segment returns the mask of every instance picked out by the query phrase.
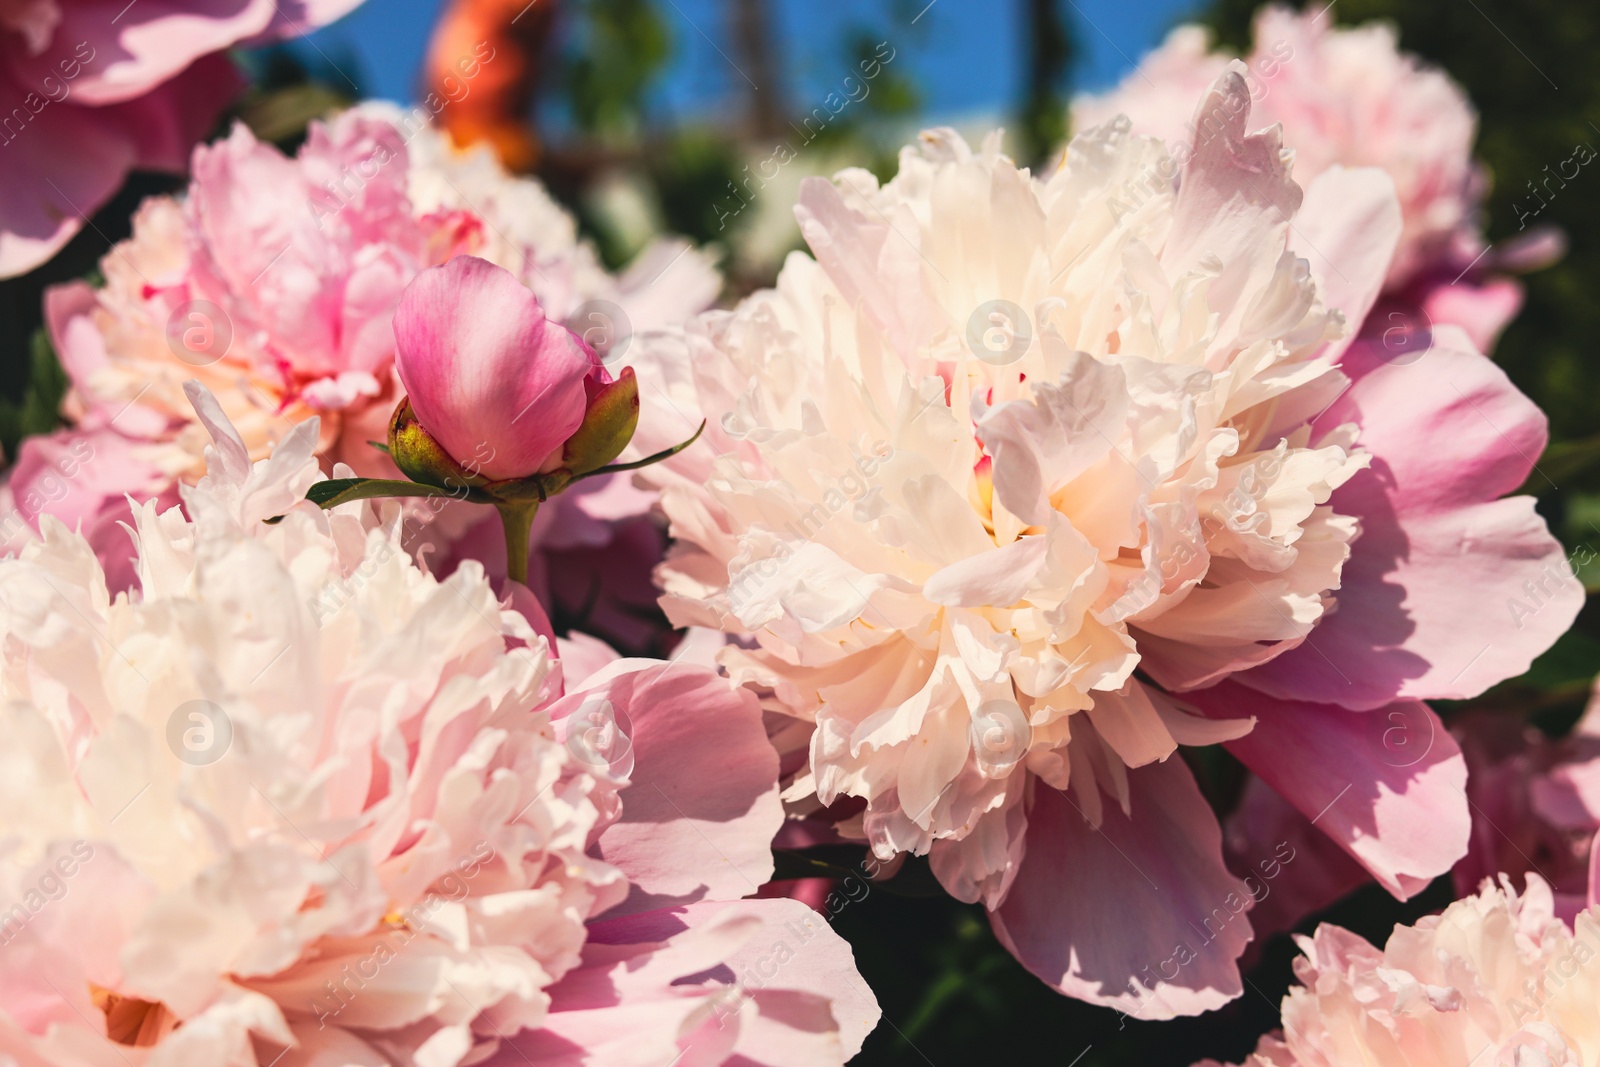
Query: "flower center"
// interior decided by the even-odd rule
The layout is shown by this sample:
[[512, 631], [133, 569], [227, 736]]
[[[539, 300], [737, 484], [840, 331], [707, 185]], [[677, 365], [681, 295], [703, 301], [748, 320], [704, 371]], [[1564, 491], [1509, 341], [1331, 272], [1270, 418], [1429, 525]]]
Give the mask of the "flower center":
[[114, 1043], [135, 1047], [148, 1047], [156, 1045], [160, 1039], [177, 1027], [177, 1020], [163, 1004], [121, 995], [90, 982], [89, 989], [92, 1003], [105, 1014], [107, 1038]]

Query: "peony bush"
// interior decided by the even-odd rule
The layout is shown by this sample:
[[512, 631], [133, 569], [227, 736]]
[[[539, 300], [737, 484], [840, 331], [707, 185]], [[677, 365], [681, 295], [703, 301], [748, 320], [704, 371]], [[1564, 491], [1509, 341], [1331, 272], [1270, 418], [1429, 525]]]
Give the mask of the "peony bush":
[[[982, 1054], [999, 1062], [1185, 1062], [1222, 1048], [1249, 1067], [1597, 1063], [1600, 724], [1586, 614], [1587, 536], [1589, 442], [1549, 443], [1545, 416], [1488, 354], [1523, 301], [1519, 275], [1563, 253], [1553, 228], [1491, 243], [1474, 102], [1381, 23], [1337, 29], [1328, 10], [1261, 8], [1242, 56], [1182, 25], [1116, 87], [1071, 102], [1072, 139], [1039, 168], [1009, 155], [1005, 137], [927, 128], [885, 168], [799, 179], [793, 212], [803, 240], [774, 279], [718, 272], [719, 246], [654, 235], [713, 154], [656, 139], [582, 50], [615, 50], [646, 74], [656, 30], [647, 8], [563, 10], [585, 22], [552, 70], [585, 84], [575, 111], [618, 109], [596, 154], [547, 145], [551, 189], [433, 127], [441, 109], [361, 101], [314, 121], [287, 151], [223, 112], [243, 84], [226, 51], [302, 35], [355, 3], [0, 4], [0, 84], [23, 102], [0, 120], [0, 277], [46, 263], [137, 168], [188, 172], [182, 191], [146, 200], [93, 275], [46, 289], [32, 405], [55, 356], [67, 384], [54, 429], [22, 437], [0, 488], [0, 1061], [31, 1067], [795, 1067]], [[527, 104], [555, 12], [477, 1], [447, 6], [438, 42], [490, 33]], [[553, 189], [636, 257], [612, 271]], [[1271, 1034], [1241, 1024], [1293, 966]]]

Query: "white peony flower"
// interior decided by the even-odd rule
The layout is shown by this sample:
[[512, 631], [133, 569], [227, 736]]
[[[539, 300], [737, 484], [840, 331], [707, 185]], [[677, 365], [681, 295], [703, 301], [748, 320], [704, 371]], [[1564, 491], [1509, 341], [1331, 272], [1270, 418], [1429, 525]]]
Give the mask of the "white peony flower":
[[[702, 668], [623, 660], [564, 692], [560, 668], [521, 613], [500, 604], [476, 563], [440, 582], [412, 562], [399, 541], [400, 508], [353, 505], [325, 514], [303, 500], [317, 479], [315, 419], [302, 424], [256, 464], [215, 400], [195, 383], [189, 393], [213, 439], [206, 476], [184, 492], [185, 510], [136, 507], [139, 589], [111, 597], [90, 544], [51, 519], [19, 558], [0, 560], [1, 803], [0, 919], [0, 1060], [54, 1067], [361, 1063], [430, 1066], [526, 1060], [522, 1047], [606, 1050], [620, 1024], [631, 1028], [634, 1063], [767, 1061], [768, 1048], [803, 1039], [814, 1062], [842, 1062], [877, 1018], [842, 941], [788, 900], [729, 906], [771, 876], [770, 842], [781, 821], [773, 753], [754, 700]], [[779, 975], [750, 963], [782, 923], [806, 934]], [[713, 740], [738, 766], [708, 775], [698, 761]], [[790, 1010], [781, 1024], [766, 1018], [779, 1000]]]
[[[1397, 926], [1382, 950], [1349, 931], [1326, 923], [1311, 937], [1296, 937], [1303, 955], [1294, 961], [1298, 985], [1283, 998], [1283, 1034], [1265, 1037], [1244, 1067], [1337, 1067], [1357, 1063], [1374, 1067], [1582, 1067], [1600, 1058], [1600, 960], [1600, 912], [1592, 908], [1579, 914], [1572, 928], [1554, 917], [1551, 887], [1535, 873], [1528, 873], [1526, 891], [1519, 897], [1503, 875], [1499, 885], [1487, 878], [1478, 892], [1411, 926]], [[1195, 1067], [1218, 1067], [1213, 1060]]]
[[[853, 829], [882, 857], [923, 852], [950, 893], [989, 906], [1001, 937], [1042, 977], [1075, 996], [1169, 1014], [1213, 1008], [1241, 989], [1232, 962], [1250, 936], [1245, 887], [1222, 867], [1215, 822], [1175, 749], [1251, 737], [1246, 762], [1277, 765], [1274, 784], [1310, 817], [1354, 781], [1364, 787], [1321, 826], [1401, 896], [1449, 866], [1467, 834], [1459, 755], [1447, 743], [1402, 773], [1376, 762], [1368, 708], [1432, 716], [1414, 697], [1476, 690], [1524, 667], [1582, 598], [1569, 579], [1536, 637], [1495, 616], [1496, 662], [1417, 664], [1444, 644], [1449, 586], [1432, 574], [1398, 576], [1410, 599], [1401, 611], [1381, 561], [1397, 539], [1419, 563], [1438, 554], [1501, 579], [1503, 557], [1548, 562], [1561, 554], [1527, 501], [1487, 503], [1511, 487], [1492, 476], [1502, 445], [1415, 466], [1448, 436], [1457, 393], [1417, 402], [1417, 431], [1393, 432], [1377, 398], [1421, 383], [1352, 359], [1343, 340], [1372, 304], [1401, 225], [1390, 180], [1375, 171], [1333, 171], [1303, 195], [1275, 129], [1248, 134], [1249, 92], [1241, 73], [1229, 70], [1199, 105], [1221, 123], [1179, 168], [1159, 140], [1134, 135], [1123, 118], [1080, 135], [1056, 172], [1036, 178], [1001, 154], [996, 137], [975, 151], [949, 130], [927, 132], [884, 186], [862, 169], [805, 184], [796, 212], [815, 259], [792, 254], [775, 286], [646, 347], [640, 368], [647, 418], [634, 445], [648, 452], [708, 417], [707, 443], [642, 476], [660, 488], [677, 544], [658, 574], [672, 621], [746, 635], [720, 659], [735, 680], [770, 692], [773, 705], [813, 723], [809, 768], [787, 795], [867, 803]], [[1540, 417], [1502, 378], [1455, 352], [1455, 335], [1439, 341], [1425, 373], [1449, 372], [1530, 429]], [[1290, 770], [1281, 755], [1311, 742], [1338, 738], [1320, 775]], [[1227, 900], [1199, 965], [1163, 967]], [[1345, 579], [1358, 534], [1370, 538], [1379, 559]], [[1360, 633], [1395, 633], [1410, 612], [1412, 635], [1381, 648], [1360, 645]], [[1424, 815], [1435, 830], [1430, 844], [1394, 847]]]

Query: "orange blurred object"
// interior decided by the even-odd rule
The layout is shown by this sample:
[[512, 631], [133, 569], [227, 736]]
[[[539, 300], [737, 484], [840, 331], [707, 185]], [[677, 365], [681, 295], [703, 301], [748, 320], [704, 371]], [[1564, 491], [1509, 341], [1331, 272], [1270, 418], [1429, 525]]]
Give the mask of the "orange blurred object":
[[557, 18], [558, 0], [448, 0], [432, 35], [424, 68], [424, 91], [439, 101], [438, 121], [460, 147], [489, 143], [509, 171], [531, 172], [540, 160], [541, 145], [528, 117], [539, 79], [541, 55]]

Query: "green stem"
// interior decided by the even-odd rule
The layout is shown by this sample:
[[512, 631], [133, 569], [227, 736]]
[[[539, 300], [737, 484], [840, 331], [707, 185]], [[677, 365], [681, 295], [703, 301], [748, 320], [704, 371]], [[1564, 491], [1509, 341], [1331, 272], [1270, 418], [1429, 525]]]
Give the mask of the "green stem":
[[538, 501], [501, 502], [496, 505], [501, 517], [506, 542], [508, 574], [510, 578], [526, 586], [528, 577], [528, 562], [530, 550], [530, 529], [538, 508]]

